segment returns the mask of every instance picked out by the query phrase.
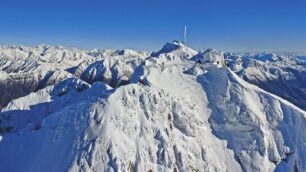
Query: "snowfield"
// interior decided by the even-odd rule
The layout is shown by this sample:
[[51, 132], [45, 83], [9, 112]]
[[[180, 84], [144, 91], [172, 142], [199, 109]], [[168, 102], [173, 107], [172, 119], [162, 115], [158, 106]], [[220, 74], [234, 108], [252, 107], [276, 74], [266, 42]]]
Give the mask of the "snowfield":
[[179, 42], [168, 43], [158, 52], [146, 52], [130, 50], [90, 50], [66, 49], [62, 47], [38, 46], [33, 48], [25, 47], [0, 47], [0, 95], [2, 110], [0, 116], [0, 171], [35, 171], [160, 171], [255, 172], [271, 172], [306, 171], [306, 78], [305, 61], [301, 58], [262, 54], [253, 55], [224, 53], [209, 49], [198, 51], [192, 49]]

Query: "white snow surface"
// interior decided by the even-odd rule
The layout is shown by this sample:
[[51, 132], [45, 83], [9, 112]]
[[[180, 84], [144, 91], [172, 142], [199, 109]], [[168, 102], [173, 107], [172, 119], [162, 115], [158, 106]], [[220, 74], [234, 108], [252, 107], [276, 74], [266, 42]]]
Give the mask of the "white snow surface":
[[[257, 86], [251, 84], [239, 77], [239, 71], [248, 68], [229, 68], [207, 64], [199, 64], [194, 60], [198, 52], [180, 43], [166, 44], [161, 51], [152, 54], [130, 50], [97, 50], [83, 51], [74, 49], [68, 50], [61, 47], [38, 46], [33, 49], [43, 54], [45, 58], [38, 58], [35, 63], [42, 60], [59, 67], [55, 70], [42, 61], [43, 68], [65, 76], [22, 97], [10, 101], [2, 110], [0, 116], [0, 171], [47, 171], [178, 171], [237, 172], [242, 171], [253, 172], [284, 172], [297, 170], [301, 172], [306, 171], [306, 112], [292, 103]], [[21, 58], [26, 57], [25, 52], [34, 50], [27, 48], [4, 47], [3, 54]], [[14, 71], [2, 69], [0, 81], [5, 81], [20, 70], [16, 65], [11, 66]], [[63, 60], [58, 56], [46, 55], [51, 50], [58, 52], [66, 52], [67, 59]], [[77, 53], [67, 56], [67, 51]], [[234, 60], [230, 65], [240, 65]], [[264, 61], [274, 59], [266, 57]], [[63, 65], [56, 65], [59, 61]]]
[[226, 60], [229, 67], [245, 80], [251, 83], [256, 85], [265, 90], [281, 97], [288, 100], [306, 111], [306, 64], [304, 60], [301, 60], [301, 57], [292, 55], [280, 54], [261, 53], [259, 54], [248, 54], [236, 55], [226, 54]]

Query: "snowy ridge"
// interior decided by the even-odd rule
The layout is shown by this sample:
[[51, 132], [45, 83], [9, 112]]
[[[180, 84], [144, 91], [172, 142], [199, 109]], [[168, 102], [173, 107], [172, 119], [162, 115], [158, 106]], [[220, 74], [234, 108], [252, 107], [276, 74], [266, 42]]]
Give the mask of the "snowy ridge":
[[[159, 53], [151, 55], [147, 53], [130, 50], [115, 51], [111, 50], [91, 50], [87, 52], [90, 58], [81, 59], [76, 65], [63, 65], [57, 72], [64, 73], [65, 78], [44, 86], [25, 96], [11, 101], [2, 110], [0, 117], [0, 129], [2, 138], [0, 142], [0, 153], [1, 171], [143, 171], [249, 171], [254, 172], [269, 171], [306, 171], [306, 115], [305, 111], [284, 99], [247, 82], [238, 76], [239, 72], [248, 68], [243, 66], [234, 72], [217, 64], [197, 62], [200, 53], [182, 44], [175, 43], [171, 45], [166, 45]], [[230, 61], [235, 57], [225, 55], [230, 69], [240, 61]], [[274, 65], [270, 62], [262, 62], [262, 65]], [[7, 81], [7, 76], [3, 76], [1, 81]], [[218, 58], [224, 54], [217, 52]]]
[[265, 90], [281, 97], [287, 100], [301, 108], [301, 109], [306, 110], [306, 87], [304, 83], [306, 82], [306, 64], [301, 60], [299, 56], [276, 54], [268, 54], [264, 53], [262, 54], [248, 54], [236, 55], [226, 54], [226, 60], [229, 67], [245, 80], [250, 83], [256, 85]]
[[234, 78], [235, 76], [235, 79], [241, 83], [244, 87], [252, 89], [263, 93], [267, 94], [272, 97], [287, 105], [305, 115], [306, 115], [306, 112], [300, 108], [288, 101], [276, 95], [270, 93], [262, 89], [255, 85], [253, 85], [247, 82], [234, 73], [233, 71], [229, 70], [229, 71]]

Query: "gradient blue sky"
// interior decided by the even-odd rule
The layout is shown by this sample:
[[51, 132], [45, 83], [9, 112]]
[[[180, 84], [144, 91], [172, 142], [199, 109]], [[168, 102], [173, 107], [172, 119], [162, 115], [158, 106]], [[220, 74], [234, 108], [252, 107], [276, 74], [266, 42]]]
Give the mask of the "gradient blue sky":
[[109, 0], [0, 0], [0, 45], [15, 44], [31, 45], [42, 44], [61, 45], [69, 47], [76, 47], [84, 49], [95, 48], [114, 48], [119, 49], [128, 48], [154, 50], [159, 49], [165, 42], [183, 38], [183, 26], [188, 26], [188, 45], [194, 48], [210, 47], [226, 51], [293, 51], [298, 52], [306, 50], [306, 0], [183, 0]]

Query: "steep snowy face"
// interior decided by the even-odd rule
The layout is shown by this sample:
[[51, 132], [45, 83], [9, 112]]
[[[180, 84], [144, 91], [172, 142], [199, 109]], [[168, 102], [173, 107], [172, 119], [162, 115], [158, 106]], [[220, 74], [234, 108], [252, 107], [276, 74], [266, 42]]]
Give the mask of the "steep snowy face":
[[[293, 171], [294, 167], [300, 165], [299, 168], [301, 171], [305, 170], [305, 161], [304, 152], [305, 154], [305, 143], [306, 135], [302, 133], [306, 130], [305, 124], [306, 122], [306, 113], [292, 104], [284, 100], [247, 83], [241, 79], [235, 74], [228, 70], [212, 69], [207, 71], [204, 75], [198, 77], [198, 81], [202, 84], [207, 94], [209, 102], [209, 107], [213, 110], [209, 120], [212, 126], [214, 134], [221, 139], [228, 140], [228, 148], [233, 149], [235, 153], [235, 157], [240, 164], [243, 171]], [[298, 141], [293, 144], [293, 140]]]
[[[0, 143], [0, 162], [6, 165], [0, 167], [4, 171], [160, 171], [281, 171], [306, 170], [305, 142], [306, 138], [306, 113], [294, 105], [283, 99], [246, 82], [227, 68], [218, 68], [214, 65], [200, 64], [187, 56], [192, 55], [182, 49], [166, 52], [153, 57], [143, 58], [143, 62], [138, 64], [130, 76], [129, 83], [117, 88], [112, 88], [103, 83], [95, 82], [91, 85], [78, 79], [69, 79], [13, 101], [1, 112], [2, 139]], [[105, 70], [107, 57], [96, 55], [100, 60], [95, 69], [97, 73]], [[79, 65], [77, 71], [82, 74], [87, 65], [84, 64], [84, 68]], [[121, 61], [123, 53], [116, 52], [120, 57], [114, 60]], [[114, 50], [106, 54], [114, 54]]]
[[290, 101], [301, 108], [305, 110], [306, 108], [306, 65], [305, 61], [299, 59], [292, 56], [288, 56], [272, 54], [257, 54], [255, 55], [233, 56], [228, 55], [227, 58], [228, 64], [233, 71], [234, 71], [245, 80], [260, 87], [265, 90], [275, 94]]
[[[144, 67], [144, 79], [148, 85], [160, 87], [184, 95], [195, 95], [191, 97], [200, 97], [201, 92], [194, 94], [183, 91], [187, 88], [190, 90], [195, 90], [195, 85], [192, 81], [180, 78], [175, 78], [174, 66], [179, 66], [186, 69], [185, 74], [189, 74], [196, 77], [197, 82], [200, 83], [208, 100], [208, 105], [212, 112], [209, 118], [214, 134], [218, 137], [228, 141], [228, 147], [234, 151], [236, 160], [240, 163], [242, 170], [247, 171], [272, 171], [276, 165], [278, 170], [291, 171], [296, 164], [295, 160], [303, 163], [305, 159], [302, 154], [295, 155], [295, 158], [290, 157], [293, 152], [305, 152], [305, 134], [299, 130], [305, 131], [305, 112], [291, 104], [243, 81], [237, 76], [231, 72], [223, 68], [217, 69], [215, 66], [211, 67], [204, 65], [189, 67], [187, 62], [183, 66], [181, 61], [176, 65], [170, 61], [170, 68], [171, 74], [167, 76], [167, 72], [162, 73], [156, 72], [158, 66], [150, 70]], [[158, 60], [163, 60], [158, 58], [157, 63], [161, 67], [161, 71], [167, 71], [167, 65], [163, 66]], [[296, 122], [292, 122], [292, 118], [298, 121], [300, 127], [296, 127]], [[292, 140], [299, 140], [297, 144], [292, 144]], [[299, 169], [305, 169], [302, 164]], [[290, 135], [289, 133], [294, 131], [295, 134]], [[152, 75], [151, 73], [160, 75]]]

